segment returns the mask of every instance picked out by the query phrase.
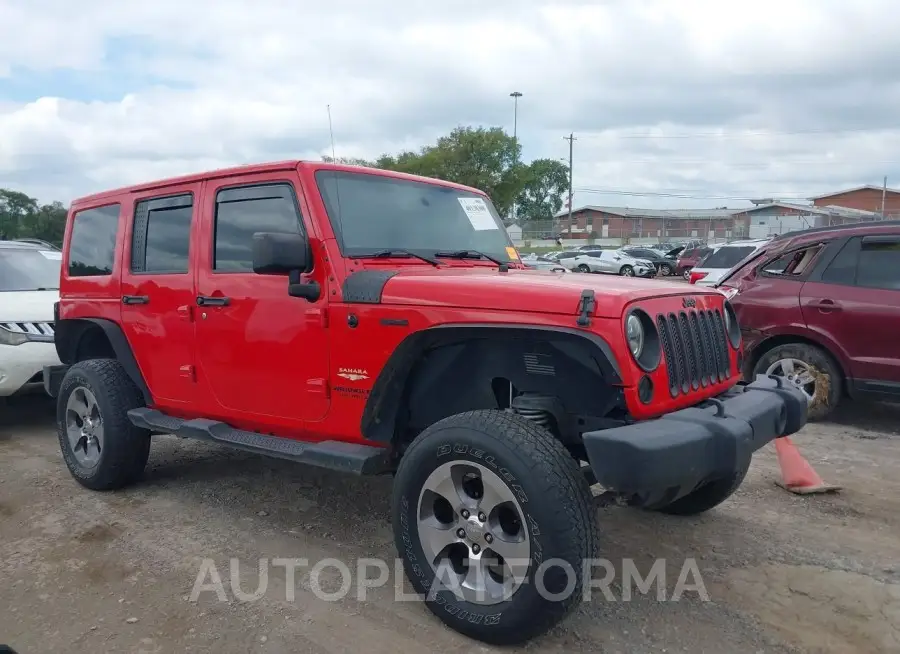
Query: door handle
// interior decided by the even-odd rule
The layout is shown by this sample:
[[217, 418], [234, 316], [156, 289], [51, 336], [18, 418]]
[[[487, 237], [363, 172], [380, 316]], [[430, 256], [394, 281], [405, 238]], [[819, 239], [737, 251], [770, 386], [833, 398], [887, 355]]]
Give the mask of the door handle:
[[826, 313], [843, 310], [841, 306], [832, 300], [828, 299], [824, 299], [811, 302], [809, 306], [815, 308], [824, 313]]
[[126, 305], [149, 304], [149, 296], [124, 295], [122, 298], [122, 303]]
[[226, 306], [230, 304], [230, 298], [221, 296], [197, 296], [197, 306]]

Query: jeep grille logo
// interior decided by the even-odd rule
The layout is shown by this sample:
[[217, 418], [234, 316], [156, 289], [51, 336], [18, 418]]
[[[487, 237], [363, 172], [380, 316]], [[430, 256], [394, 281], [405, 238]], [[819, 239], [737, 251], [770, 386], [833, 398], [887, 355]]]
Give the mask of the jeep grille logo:
[[691, 297], [683, 297], [683, 308], [696, 308], [696, 302], [695, 298]]

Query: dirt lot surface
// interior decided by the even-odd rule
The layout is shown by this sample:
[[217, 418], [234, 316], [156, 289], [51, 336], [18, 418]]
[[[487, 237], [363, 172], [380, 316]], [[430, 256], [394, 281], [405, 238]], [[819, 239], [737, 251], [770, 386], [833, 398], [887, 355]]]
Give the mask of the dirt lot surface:
[[[355, 559], [376, 556], [393, 562], [394, 550], [388, 517], [390, 480], [353, 478], [170, 437], [156, 439], [144, 483], [127, 491], [103, 494], [83, 490], [70, 477], [59, 454], [49, 403], [37, 398], [0, 409], [0, 639], [23, 654], [61, 652], [365, 652], [369, 653], [494, 651], [447, 630], [417, 601], [395, 601], [396, 576], [358, 600]], [[839, 495], [798, 497], [776, 488], [777, 461], [771, 445], [758, 454], [745, 484], [731, 500], [701, 518], [679, 519], [618, 507], [600, 509], [606, 557], [617, 565], [627, 557], [646, 572], [655, 558], [667, 559], [667, 599], [687, 558], [696, 558], [710, 602], [687, 590], [679, 602], [658, 601], [656, 591], [623, 602], [620, 591], [608, 602], [599, 591], [558, 629], [523, 649], [538, 652], [702, 652], [734, 654], [768, 652], [900, 653], [900, 408], [867, 405], [847, 407], [834, 422], [809, 426], [794, 440], [825, 480], [845, 487]], [[309, 568], [330, 556], [349, 563], [353, 588], [341, 601], [328, 602], [316, 597]], [[260, 581], [259, 558], [307, 558], [310, 567], [298, 570], [291, 599], [284, 567], [268, 567], [268, 581], [261, 599], [245, 602], [236, 599], [228, 561], [239, 560], [236, 577], [245, 593], [253, 593]], [[221, 603], [211, 590], [190, 598], [204, 559], [213, 559], [228, 600]], [[325, 569], [320, 586], [329, 593], [341, 585], [337, 570]]]

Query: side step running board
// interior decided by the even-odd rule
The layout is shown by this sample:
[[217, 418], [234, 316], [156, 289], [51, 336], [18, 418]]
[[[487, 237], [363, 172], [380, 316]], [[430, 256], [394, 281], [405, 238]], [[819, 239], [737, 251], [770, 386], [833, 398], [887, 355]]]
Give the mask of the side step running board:
[[140, 408], [128, 411], [128, 417], [135, 426], [158, 433], [171, 434], [186, 438], [209, 440], [243, 450], [342, 472], [369, 475], [384, 473], [391, 469], [389, 451], [385, 448], [335, 441], [328, 441], [312, 443], [277, 437], [236, 429], [222, 422], [205, 419], [186, 420], [168, 415], [154, 409]]

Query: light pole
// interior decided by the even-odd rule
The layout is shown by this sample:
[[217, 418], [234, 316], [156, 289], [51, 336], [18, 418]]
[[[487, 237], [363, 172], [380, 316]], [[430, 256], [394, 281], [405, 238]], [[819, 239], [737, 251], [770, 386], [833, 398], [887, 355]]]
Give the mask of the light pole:
[[[514, 100], [514, 154], [513, 169], [517, 168], [518, 160], [518, 151], [517, 128], [517, 110], [518, 100], [523, 94], [517, 91], [515, 91], [509, 94]], [[510, 223], [514, 222], [516, 217], [516, 211], [515, 200], [513, 200], [511, 210]]]

